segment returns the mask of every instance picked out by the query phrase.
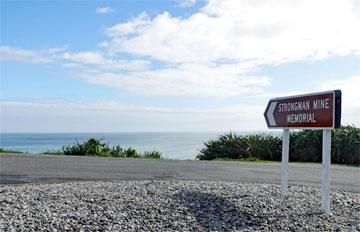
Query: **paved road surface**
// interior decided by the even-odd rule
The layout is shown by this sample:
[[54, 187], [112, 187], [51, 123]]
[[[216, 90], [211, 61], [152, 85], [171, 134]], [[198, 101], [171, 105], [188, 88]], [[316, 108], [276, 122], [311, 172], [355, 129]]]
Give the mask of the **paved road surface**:
[[[261, 183], [280, 183], [280, 164], [256, 164], [236, 162], [196, 161], [166, 160], [148, 160], [93, 157], [60, 156], [46, 155], [0, 154], [0, 184], [4, 184], [38, 182], [56, 182], [80, 180], [163, 180], [205, 180], [250, 182]], [[342, 189], [353, 192], [360, 192], [360, 168], [336, 165], [331, 165], [331, 188]], [[289, 164], [289, 185], [320, 186], [321, 172], [321, 164]]]

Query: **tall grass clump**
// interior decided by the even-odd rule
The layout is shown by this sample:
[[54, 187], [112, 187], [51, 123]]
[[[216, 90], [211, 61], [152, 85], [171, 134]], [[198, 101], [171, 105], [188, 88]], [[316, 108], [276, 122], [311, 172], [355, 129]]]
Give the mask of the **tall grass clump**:
[[205, 148], [201, 150], [199, 155], [196, 157], [202, 160], [211, 160], [217, 158], [229, 158], [236, 159], [245, 158], [247, 155], [245, 143], [243, 137], [236, 135], [232, 133], [230, 133], [219, 137], [218, 139], [212, 140], [205, 142]]
[[300, 130], [296, 131], [290, 133], [290, 140], [289, 161], [315, 162], [320, 162], [322, 157], [322, 130]]
[[142, 156], [144, 157], [142, 158], [153, 159], [160, 159], [161, 157], [161, 153], [157, 151], [148, 151], [144, 152]]
[[279, 160], [281, 156], [281, 139], [276, 136], [268, 134], [249, 135], [243, 136], [237, 135], [233, 133], [229, 133], [224, 135], [223, 135], [216, 139], [205, 142], [204, 147], [200, 152], [200, 154], [196, 157], [201, 160], [210, 160], [218, 158], [245, 159], [255, 157], [255, 158], [273, 160]]
[[71, 145], [65, 146], [63, 148], [64, 155], [85, 156], [106, 156], [106, 155], [109, 151], [108, 145], [105, 143], [101, 143], [102, 139], [98, 139], [92, 138], [87, 141], [83, 143], [79, 143], [78, 140], [75, 145]]
[[342, 164], [360, 164], [360, 129], [353, 126], [348, 125], [341, 128], [341, 130], [333, 130], [332, 149], [332, 162]]
[[123, 149], [119, 146], [110, 147], [109, 144], [102, 142], [102, 139], [91, 138], [83, 143], [76, 142], [76, 144], [72, 145], [64, 146], [62, 150], [64, 155], [83, 156], [96, 156], [107, 157], [130, 158], [138, 158], [157, 159], [161, 159], [161, 153], [157, 151], [148, 151], [141, 153], [136, 150], [132, 148]]
[[[360, 128], [351, 125], [347, 125], [340, 128], [332, 130], [331, 157], [332, 163], [345, 164], [352, 164], [356, 165], [360, 164]], [[290, 141], [290, 161], [318, 162], [322, 162], [322, 130], [302, 130], [291, 133]]]
[[[281, 160], [282, 146], [282, 137], [270, 134], [238, 135], [232, 133], [228, 133], [217, 138], [204, 143], [204, 147], [196, 157], [201, 160], [226, 159], [244, 159], [253, 158], [261, 160], [266, 160], [277, 161]], [[360, 165], [360, 128], [351, 125], [347, 125], [340, 128], [332, 130], [332, 148], [331, 159], [333, 163], [343, 164]], [[311, 162], [321, 162], [322, 156], [322, 130], [298, 130], [291, 132], [290, 138], [290, 146], [289, 157], [290, 161]]]
[[268, 160], [277, 161], [281, 160], [282, 142], [281, 138], [278, 136], [270, 134], [264, 134], [258, 134], [245, 136], [247, 141], [247, 149], [249, 152], [249, 157], [258, 158], [256, 159], [264, 160]]

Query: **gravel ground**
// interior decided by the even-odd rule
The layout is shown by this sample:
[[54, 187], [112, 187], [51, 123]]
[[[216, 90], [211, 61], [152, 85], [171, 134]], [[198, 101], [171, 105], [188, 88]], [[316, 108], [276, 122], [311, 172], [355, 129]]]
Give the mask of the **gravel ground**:
[[53, 184], [0, 185], [0, 231], [332, 231], [360, 231], [360, 193], [353, 193], [337, 190], [331, 192], [332, 215], [322, 214], [320, 210], [320, 189], [311, 187], [290, 186], [288, 199], [280, 199], [280, 186], [268, 184], [246, 184], [230, 182], [170, 181], [119, 181], [117, 182], [80, 182]]

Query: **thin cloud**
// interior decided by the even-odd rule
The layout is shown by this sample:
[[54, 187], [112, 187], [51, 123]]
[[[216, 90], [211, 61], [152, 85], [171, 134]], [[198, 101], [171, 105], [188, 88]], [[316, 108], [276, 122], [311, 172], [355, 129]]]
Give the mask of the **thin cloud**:
[[6, 60], [22, 62], [35, 63], [48, 63], [53, 62], [56, 56], [55, 53], [63, 49], [55, 48], [51, 48], [47, 50], [33, 50], [20, 48], [9, 46], [0, 46], [0, 56], [1, 60]]
[[102, 52], [98, 51], [89, 51], [73, 52], [67, 51], [67, 46], [62, 47], [58, 48], [50, 48], [45, 50], [25, 49], [16, 47], [8, 46], [0, 46], [0, 55], [1, 60], [5, 60], [21, 62], [28, 63], [60, 63], [62, 67], [71, 68], [75, 68], [81, 67], [89, 69], [97, 68], [99, 70], [143, 70], [149, 66], [150, 62], [146, 60], [138, 59], [129, 60], [121, 59], [115, 59], [107, 58]]
[[114, 12], [114, 11], [111, 7], [105, 6], [107, 7], [100, 7], [96, 8], [95, 12], [98, 14], [108, 14]]
[[134, 111], [142, 113], [150, 112], [152, 113], [175, 114], [212, 114], [235, 113], [233, 114], [249, 113], [260, 109], [259, 106], [250, 105], [234, 106], [225, 107], [219, 108], [184, 108], [182, 109], [166, 107], [158, 107], [144, 106], [130, 105], [126, 103], [122, 102], [114, 101], [74, 101], [63, 99], [36, 99], [29, 101], [20, 101], [4, 100], [0, 100], [1, 105], [4, 107], [20, 107], [39, 108], [49, 108], [77, 110], [96, 111], [107, 111], [112, 112], [117, 111], [121, 112], [130, 111]]
[[[194, 131], [209, 130], [209, 128], [220, 131], [234, 129], [244, 130], [257, 129], [265, 129], [265, 124], [262, 114], [262, 106], [247, 105], [218, 108], [189, 108], [181, 109], [177, 108], [144, 106], [130, 105], [122, 102], [108, 101], [71, 101], [60, 99], [35, 99], [31, 101], [12, 101], [0, 100], [2, 111], [1, 123], [3, 132], [11, 132], [15, 131], [30, 132], [72, 132], [91, 131], [95, 132], [130, 131]], [[234, 128], [233, 125], [239, 126]], [[262, 123], [258, 123], [261, 119]]]
[[108, 72], [95, 71], [88, 73], [79, 74], [78, 77], [92, 84], [108, 86], [131, 92], [137, 94], [148, 96], [152, 95], [165, 96], [203, 96], [222, 97], [243, 95], [250, 94], [258, 94], [263, 92], [264, 88], [271, 84], [269, 77], [263, 76], [251, 76], [246, 74], [247, 70], [237, 65], [224, 65], [213, 67], [208, 67], [207, 65], [195, 64], [185, 64], [180, 66], [171, 68], [166, 68], [155, 70], [145, 70], [132, 72], [125, 74], [120, 74]]
[[177, 0], [177, 6], [182, 7], [182, 8], [191, 7], [196, 4], [197, 1], [195, 0]]
[[143, 70], [149, 65], [149, 61], [145, 60], [140, 60], [132, 59], [134, 60], [116, 59], [111, 59], [106, 57], [100, 52], [95, 52], [86, 51], [82, 52], [72, 52], [74, 53], [68, 52], [62, 54], [62, 59], [68, 62], [74, 63], [79, 65], [83, 64], [84, 65], [92, 65], [91, 69], [98, 68], [100, 71], [105, 70]]
[[151, 23], [150, 18], [145, 12], [142, 12], [141, 14], [125, 23], [120, 23], [106, 29], [105, 32], [108, 36], [113, 37], [115, 37], [128, 36], [128, 35], [140, 33], [145, 27]]

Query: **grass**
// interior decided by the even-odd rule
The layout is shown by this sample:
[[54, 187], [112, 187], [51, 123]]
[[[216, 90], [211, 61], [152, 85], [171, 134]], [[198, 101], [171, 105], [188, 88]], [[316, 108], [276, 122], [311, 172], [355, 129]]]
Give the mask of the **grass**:
[[51, 155], [63, 155], [65, 154], [61, 151], [46, 151], [40, 154]]
[[[248, 163], [265, 164], [279, 164], [282, 162], [280, 161], [262, 160], [253, 157], [251, 158], [246, 158], [236, 159], [223, 157], [219, 157], [212, 160], [213, 161], [223, 161], [227, 162], [227, 161]], [[289, 163], [300, 164], [321, 164], [321, 162], [317, 162], [301, 161], [289, 161]], [[360, 167], [360, 164], [337, 164], [339, 165], [343, 165], [351, 167]], [[336, 164], [337, 163], [332, 163], [332, 165]]]
[[[136, 153], [129, 153], [131, 154], [127, 156], [125, 155], [116, 155], [109, 153], [105, 153], [105, 152], [97, 154], [96, 156], [99, 157], [107, 157], [126, 158], [147, 159], [161, 159], [161, 153], [157, 151], [147, 151], [143, 153], [134, 152]], [[39, 154], [50, 155], [64, 155], [66, 154], [62, 151], [47, 151]], [[131, 151], [133, 150], [132, 148]], [[89, 156], [88, 154], [87, 156]]]
[[11, 150], [3, 149], [5, 148], [0, 148], [0, 153], [23, 153], [23, 152]]
[[279, 163], [280, 161], [263, 160], [252, 157], [250, 158], [245, 158], [237, 159], [225, 157], [218, 157], [213, 160], [218, 161], [234, 161], [238, 162], [255, 163]]

